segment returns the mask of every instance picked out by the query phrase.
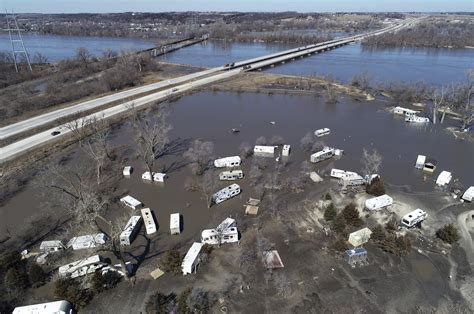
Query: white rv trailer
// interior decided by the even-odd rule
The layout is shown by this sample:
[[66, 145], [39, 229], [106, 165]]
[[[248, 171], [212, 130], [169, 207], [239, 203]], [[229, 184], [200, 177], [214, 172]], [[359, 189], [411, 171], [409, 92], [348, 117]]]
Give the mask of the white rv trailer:
[[283, 145], [282, 152], [282, 156], [287, 157], [290, 155], [291, 147], [290, 145]]
[[461, 198], [461, 199], [465, 201], [472, 202], [474, 199], [474, 186], [470, 186], [463, 194]]
[[167, 175], [165, 173], [161, 173], [151, 172], [151, 173], [149, 171], [142, 173], [142, 178], [143, 180], [152, 181], [152, 176], [154, 182], [162, 182], [162, 183], [167, 179]]
[[403, 217], [401, 221], [403, 225], [409, 228], [410, 228], [420, 223], [427, 218], [428, 214], [424, 211], [420, 209], [417, 209], [413, 211], [404, 216]]
[[380, 196], [368, 199], [365, 202], [365, 209], [366, 209], [370, 211], [379, 210], [387, 207], [393, 204], [393, 198], [392, 198], [386, 194]]
[[63, 300], [59, 301], [56, 301], [45, 303], [29, 305], [17, 307], [13, 310], [12, 314], [52, 314], [70, 314], [74, 313], [71, 305], [68, 301]]
[[128, 222], [124, 229], [120, 235], [120, 244], [123, 245], [130, 245], [133, 241], [135, 237], [141, 226], [141, 221], [142, 217], [140, 216], [132, 216]]
[[241, 179], [243, 178], [243, 171], [241, 170], [232, 170], [228, 171], [224, 171], [219, 174], [219, 179], [222, 181], [231, 181]]
[[232, 157], [228, 157], [217, 159], [214, 161], [214, 165], [216, 168], [231, 167], [236, 167], [240, 166], [241, 162], [241, 158], [238, 156], [230, 156]]
[[86, 235], [82, 236], [74, 237], [70, 239], [67, 245], [68, 248], [72, 247], [73, 250], [76, 250], [94, 248], [98, 246], [98, 245], [102, 245], [106, 243], [107, 238], [105, 234], [103, 233], [97, 233], [99, 234]]
[[314, 133], [317, 137], [321, 137], [327, 135], [331, 134], [330, 133], [330, 129], [328, 128], [321, 128], [323, 129], [319, 129], [314, 132]]
[[446, 171], [442, 171], [438, 177], [436, 181], [436, 184], [439, 186], [444, 186], [449, 184], [452, 178], [452, 176], [451, 172]]
[[181, 230], [181, 223], [180, 214], [178, 213], [172, 213], [174, 214], [170, 214], [170, 231], [171, 235], [180, 234]]
[[233, 184], [229, 186], [224, 188], [212, 195], [212, 201], [216, 204], [218, 204], [233, 197], [237, 195], [241, 192], [240, 186], [237, 184]]
[[424, 117], [420, 117], [414, 114], [408, 114], [406, 115], [405, 116], [405, 122], [420, 123], [427, 123], [431, 121], [428, 118]]
[[44, 253], [51, 252], [57, 252], [64, 249], [64, 247], [63, 243], [59, 240], [54, 240], [50, 241], [45, 241], [41, 242], [40, 247], [40, 251]]
[[216, 245], [224, 243], [229, 243], [238, 242], [238, 232], [235, 219], [231, 218], [227, 218], [220, 224], [214, 229], [207, 229], [202, 231], [201, 238], [202, 242], [207, 244]]
[[363, 185], [367, 182], [366, 181], [363, 177], [358, 174], [355, 174], [351, 175], [346, 175], [339, 179], [339, 185], [346, 187], [349, 186], [354, 186]]
[[143, 219], [146, 231], [146, 232], [148, 235], [156, 233], [157, 230], [155, 222], [151, 211], [150, 208], [145, 208], [141, 209], [141, 212]]
[[134, 169], [130, 166], [125, 166], [127, 167], [124, 167], [123, 171], [123, 175], [127, 177], [129, 177], [131, 174], [133, 170]]
[[334, 156], [335, 154], [335, 149], [333, 148], [328, 147], [324, 147], [323, 150], [319, 151], [315, 153], [310, 156], [310, 161], [313, 163], [321, 162], [322, 161], [330, 158]]
[[134, 198], [129, 195], [126, 196], [120, 199], [121, 202], [135, 210], [136, 209], [143, 206], [143, 205], [141, 202]]
[[425, 165], [426, 157], [427, 156], [422, 155], [418, 155], [415, 165], [415, 168], [418, 169], [423, 169], [424, 165]]
[[255, 146], [254, 147], [254, 154], [265, 154], [272, 155], [276, 152], [275, 151], [276, 146], [267, 146], [257, 145]]
[[58, 271], [60, 276], [68, 278], [74, 278], [86, 275], [87, 274], [93, 273], [97, 270], [107, 265], [102, 256], [98, 255], [94, 255], [85, 259], [82, 259], [78, 261], [73, 262], [63, 266], [59, 267]]
[[398, 106], [394, 108], [393, 112], [396, 114], [402, 115], [411, 114], [416, 114], [417, 112], [417, 111], [402, 107]]
[[334, 178], [338, 178], [339, 179], [345, 176], [352, 175], [357, 175], [357, 173], [355, 172], [347, 171], [333, 168], [331, 171], [330, 176]]
[[199, 257], [202, 246], [202, 244], [195, 241], [187, 253], [184, 258], [181, 266], [183, 274], [183, 275], [195, 273], [200, 262], [200, 257]]

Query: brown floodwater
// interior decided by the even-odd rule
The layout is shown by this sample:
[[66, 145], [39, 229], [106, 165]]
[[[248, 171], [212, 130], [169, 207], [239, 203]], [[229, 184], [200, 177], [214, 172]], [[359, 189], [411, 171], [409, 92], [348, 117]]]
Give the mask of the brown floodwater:
[[[321, 138], [326, 145], [344, 149], [344, 154], [341, 159], [322, 162], [313, 166], [315, 170], [323, 174], [328, 172], [332, 167], [359, 172], [362, 166], [360, 161], [363, 148], [379, 150], [384, 159], [380, 173], [384, 181], [392, 185], [403, 186], [412, 191], [432, 191], [435, 187], [434, 181], [442, 170], [452, 171], [454, 177], [467, 186], [474, 184], [474, 144], [457, 140], [443, 128], [454, 122], [448, 121], [443, 125], [432, 125], [418, 126], [407, 124], [402, 119], [386, 111], [384, 106], [378, 102], [355, 101], [345, 96], [335, 105], [326, 105], [322, 99], [313, 96], [271, 95], [253, 93], [203, 92], [181, 98], [170, 105], [169, 121], [173, 126], [171, 133], [175, 149], [167, 156], [158, 160], [155, 170], [168, 173], [169, 179], [163, 184], [147, 184], [140, 179], [144, 168], [134, 152], [134, 137], [129, 123], [125, 122], [112, 131], [111, 141], [114, 146], [130, 146], [127, 164], [135, 167], [132, 176], [121, 180], [118, 194], [129, 194], [141, 201], [154, 211], [159, 227], [152, 250], [160, 251], [192, 239], [199, 241], [200, 230], [207, 228], [212, 228], [229, 215], [240, 219], [244, 214], [243, 202], [254, 195], [246, 179], [237, 182], [242, 186], [242, 194], [219, 205], [207, 208], [205, 200], [200, 192], [189, 192], [184, 189], [184, 180], [192, 176], [182, 156], [187, 144], [195, 138], [213, 142], [215, 157], [238, 155], [241, 142], [249, 142], [252, 146], [258, 137], [263, 136], [269, 139], [273, 136], [282, 136], [292, 147], [290, 160], [281, 177], [298, 176], [302, 161], [309, 160], [310, 153], [303, 152], [300, 147], [300, 140], [307, 132], [326, 127], [331, 129], [331, 135]], [[15, 195], [0, 208], [0, 235], [6, 235], [7, 229], [12, 232], [34, 215], [39, 214], [44, 210], [44, 199], [32, 185], [27, 185], [25, 189]], [[413, 167], [418, 154], [426, 155], [439, 161], [437, 171], [431, 176], [424, 175]], [[169, 214], [178, 212], [182, 215], [184, 228], [181, 235], [169, 236]], [[126, 211], [121, 205], [115, 205], [110, 212], [110, 218]], [[242, 168], [247, 176], [251, 160], [245, 160]], [[68, 163], [76, 162], [83, 155], [76, 152]], [[272, 158], [268, 158], [269, 172], [277, 162]], [[235, 135], [229, 131], [237, 127], [241, 132]], [[222, 188], [232, 182], [222, 182]]]

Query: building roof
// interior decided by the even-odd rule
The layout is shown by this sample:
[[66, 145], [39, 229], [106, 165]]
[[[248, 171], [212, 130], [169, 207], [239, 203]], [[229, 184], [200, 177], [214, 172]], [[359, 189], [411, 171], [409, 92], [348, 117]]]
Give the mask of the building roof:
[[16, 307], [13, 311], [13, 314], [38, 314], [42, 313], [55, 314], [70, 313], [71, 309], [72, 309], [71, 305], [68, 301], [63, 300], [57, 301], [45, 303]]
[[200, 252], [202, 247], [202, 243], [194, 242], [193, 244], [188, 251], [184, 258], [182, 263], [182, 267], [186, 267], [187, 266], [192, 265], [198, 256]]
[[350, 257], [350, 256], [354, 256], [358, 255], [367, 254], [367, 250], [364, 248], [353, 248], [355, 249], [347, 250], [345, 253], [346, 255]]

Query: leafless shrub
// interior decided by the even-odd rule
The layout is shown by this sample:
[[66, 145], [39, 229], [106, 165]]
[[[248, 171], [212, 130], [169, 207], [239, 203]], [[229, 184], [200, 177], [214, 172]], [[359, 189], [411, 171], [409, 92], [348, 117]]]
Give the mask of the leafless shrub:
[[240, 152], [240, 157], [243, 159], [245, 159], [253, 155], [253, 149], [251, 145], [247, 142], [242, 142], [239, 148]]
[[361, 170], [364, 175], [368, 175], [377, 174], [381, 167], [383, 158], [382, 157], [375, 148], [371, 153], [366, 149], [364, 147], [361, 162], [363, 166]]
[[200, 140], [195, 140], [192, 144], [190, 148], [182, 156], [189, 161], [193, 174], [200, 176], [207, 170], [212, 159], [213, 152], [214, 148], [214, 144], [211, 142], [204, 142]]

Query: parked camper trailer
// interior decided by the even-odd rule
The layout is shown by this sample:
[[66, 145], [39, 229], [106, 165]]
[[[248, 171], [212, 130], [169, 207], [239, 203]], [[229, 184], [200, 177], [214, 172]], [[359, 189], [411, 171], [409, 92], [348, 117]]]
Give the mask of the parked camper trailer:
[[59, 267], [58, 271], [60, 276], [67, 278], [74, 278], [86, 275], [87, 274], [93, 273], [97, 270], [107, 265], [102, 256], [98, 255], [95, 255], [88, 258], [79, 260], [60, 267]]
[[214, 165], [216, 168], [231, 167], [239, 167], [241, 163], [241, 158], [238, 156], [230, 156], [232, 157], [228, 157], [217, 159], [214, 161]]
[[45, 303], [21, 306], [14, 308], [12, 314], [52, 314], [50, 313], [57, 314], [70, 314], [74, 313], [71, 305], [68, 301], [62, 300], [60, 301], [56, 301]]
[[157, 230], [155, 222], [151, 211], [150, 208], [145, 208], [141, 209], [141, 212], [143, 219], [146, 231], [146, 232], [148, 235], [156, 233]]
[[462, 198], [462, 200], [470, 202], [473, 202], [474, 198], [474, 186], [470, 186], [463, 194], [461, 198]]
[[424, 171], [432, 173], [436, 170], [437, 165], [437, 161], [433, 159], [427, 159], [424, 165], [423, 170]]
[[254, 154], [258, 154], [256, 155], [262, 154], [266, 155], [266, 154], [270, 155], [274, 155], [276, 146], [265, 146], [258, 145], [254, 146]]
[[218, 204], [235, 196], [239, 194], [240, 194], [241, 190], [239, 185], [237, 184], [234, 184], [222, 189], [214, 194], [213, 193], [212, 200], [215, 204]]
[[327, 135], [331, 134], [330, 133], [330, 129], [328, 128], [322, 128], [324, 129], [319, 129], [314, 132], [314, 133], [317, 137], [321, 137]]
[[338, 178], [339, 179], [345, 176], [352, 175], [358, 175], [358, 174], [354, 172], [337, 169], [333, 168], [331, 171], [330, 176], [334, 178]]
[[283, 145], [282, 152], [282, 156], [287, 157], [290, 155], [291, 146], [289, 145]]
[[59, 240], [54, 240], [50, 241], [45, 241], [41, 242], [40, 247], [40, 251], [44, 253], [51, 252], [57, 252], [64, 249], [64, 247], [63, 243]]
[[424, 211], [420, 209], [416, 209], [403, 217], [401, 221], [403, 225], [409, 228], [415, 226], [420, 223], [427, 218], [428, 214]]
[[364, 185], [366, 182], [366, 180], [361, 176], [357, 174], [352, 174], [354, 175], [346, 175], [339, 179], [339, 185], [344, 186], [342, 187], [355, 186]]
[[130, 207], [135, 210], [136, 209], [142, 207], [143, 205], [141, 202], [134, 198], [128, 195], [124, 197], [119, 200], [127, 206]]
[[129, 177], [131, 174], [133, 170], [134, 169], [130, 166], [125, 166], [127, 167], [124, 167], [123, 171], [123, 175], [127, 177]]
[[181, 266], [182, 268], [183, 275], [195, 273], [200, 262], [200, 257], [199, 257], [202, 246], [202, 244], [195, 241], [187, 253], [184, 258]]
[[416, 114], [417, 112], [417, 111], [402, 107], [398, 106], [394, 108], [393, 112], [396, 114], [403, 115], [405, 116], [407, 114]]
[[219, 245], [225, 243], [231, 243], [238, 242], [238, 232], [235, 219], [231, 218], [227, 218], [220, 224], [214, 229], [207, 229], [202, 231], [201, 236], [201, 242], [212, 245]]
[[167, 179], [167, 175], [165, 173], [145, 172], [142, 174], [142, 178], [143, 180], [152, 181], [152, 177], [154, 182], [159, 182], [164, 183], [165, 179]]
[[174, 213], [170, 215], [170, 231], [171, 235], [180, 234], [181, 230], [181, 223], [180, 214], [178, 213]]
[[386, 194], [380, 196], [368, 199], [365, 202], [365, 209], [370, 211], [379, 210], [385, 208], [392, 205], [393, 203], [393, 198], [392, 198]]
[[313, 163], [317, 163], [330, 158], [334, 156], [335, 154], [335, 148], [325, 147], [320, 151], [315, 153], [310, 156], [310, 161]]
[[406, 114], [405, 117], [405, 122], [418, 123], [427, 123], [431, 121], [428, 118], [424, 117], [420, 117], [414, 114]]
[[241, 179], [243, 178], [243, 171], [241, 170], [233, 170], [229, 171], [224, 171], [219, 174], [219, 179], [222, 181], [231, 181]]
[[141, 226], [141, 221], [142, 217], [140, 216], [132, 216], [125, 227], [123, 232], [120, 235], [120, 244], [123, 245], [130, 245], [133, 241]]
[[438, 177], [436, 181], [436, 184], [439, 186], [444, 186], [449, 184], [452, 178], [452, 176], [451, 172], [446, 171], [442, 171]]
[[93, 248], [97, 247], [97, 246], [105, 244], [107, 239], [106, 235], [103, 233], [97, 233], [99, 234], [86, 235], [82, 236], [74, 237], [68, 242], [67, 246], [69, 249], [71, 246], [73, 250], [76, 250]]
[[415, 165], [415, 168], [419, 169], [423, 169], [425, 164], [426, 158], [426, 156], [422, 155], [418, 155]]

